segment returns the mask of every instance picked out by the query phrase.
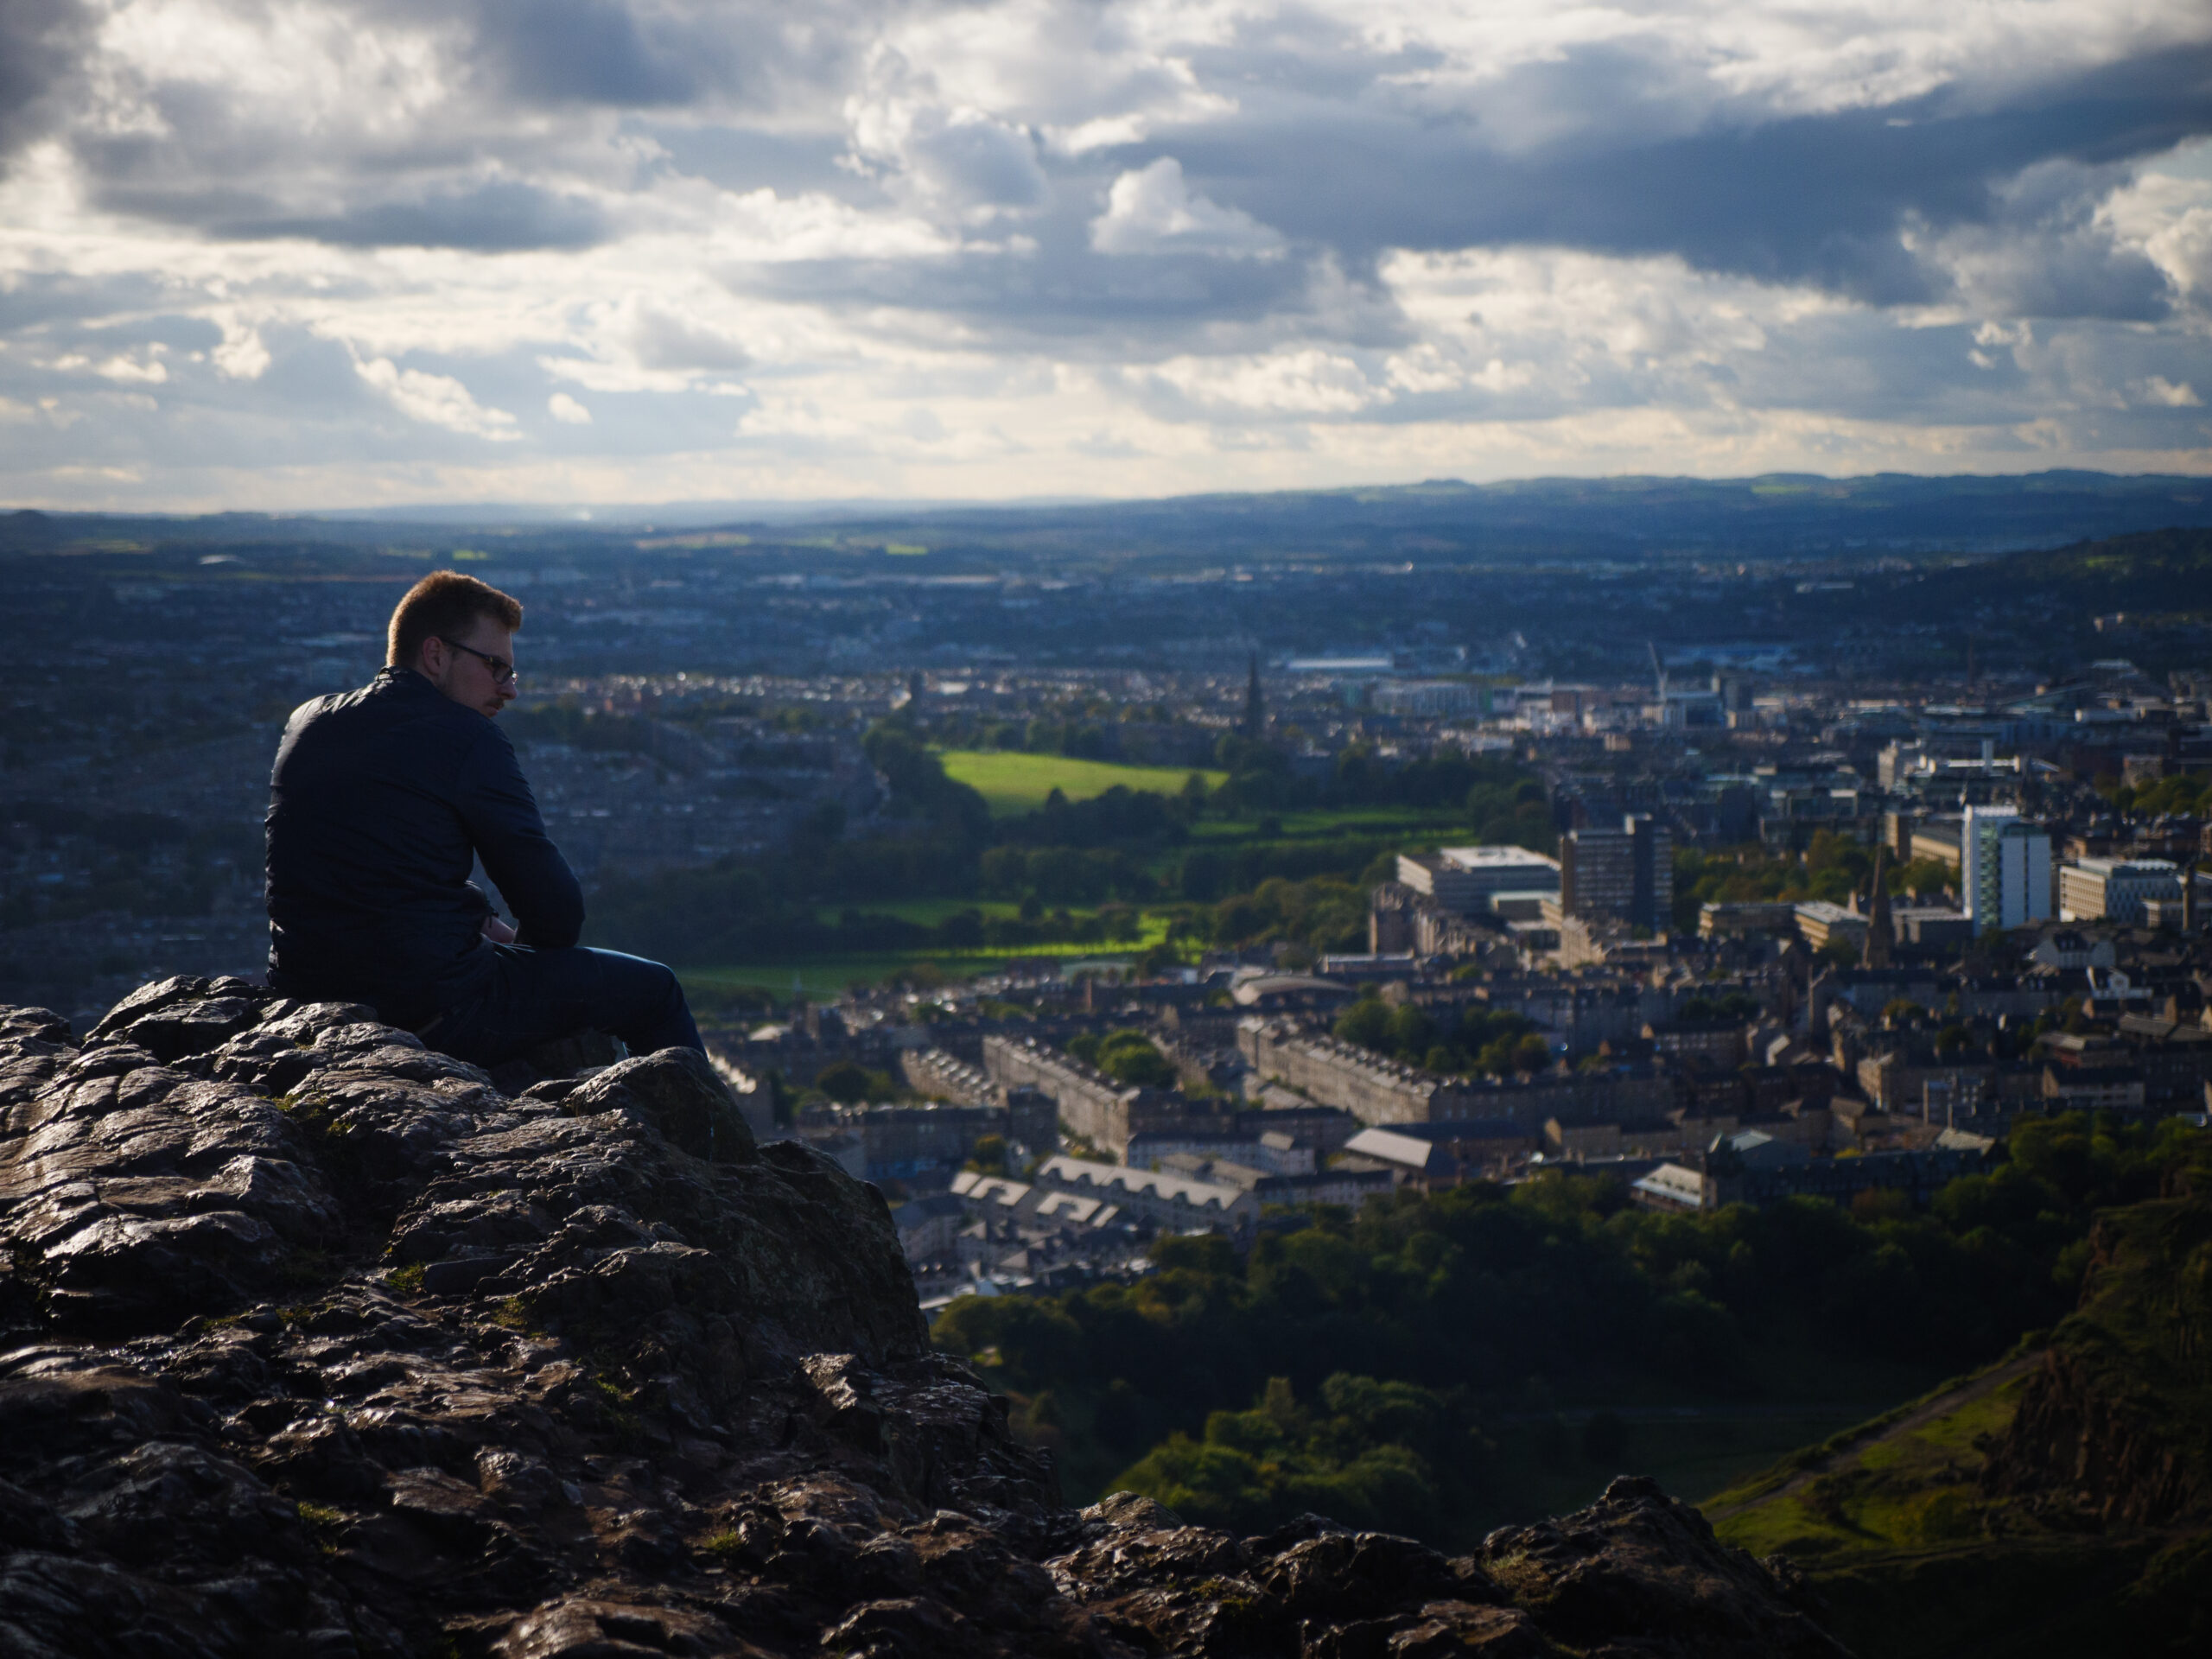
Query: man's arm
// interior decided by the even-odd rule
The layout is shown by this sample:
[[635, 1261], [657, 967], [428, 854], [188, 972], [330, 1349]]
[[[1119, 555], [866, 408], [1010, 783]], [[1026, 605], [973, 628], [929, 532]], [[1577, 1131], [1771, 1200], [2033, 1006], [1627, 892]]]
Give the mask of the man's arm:
[[578, 942], [584, 912], [580, 884], [545, 830], [537, 804], [505, 734], [488, 729], [471, 753], [461, 780], [457, 804], [487, 874], [514, 912], [517, 943], [541, 948], [570, 947]]

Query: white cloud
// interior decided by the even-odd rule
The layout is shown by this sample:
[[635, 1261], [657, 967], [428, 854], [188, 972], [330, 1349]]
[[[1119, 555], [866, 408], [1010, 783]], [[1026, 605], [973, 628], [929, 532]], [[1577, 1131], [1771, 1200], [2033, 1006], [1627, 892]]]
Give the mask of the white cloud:
[[209, 353], [210, 359], [222, 373], [232, 378], [248, 381], [257, 379], [267, 369], [272, 359], [257, 330], [230, 316], [218, 315], [211, 318], [222, 329], [222, 341]]
[[395, 408], [412, 420], [457, 432], [500, 442], [517, 441], [521, 435], [513, 430], [516, 417], [503, 410], [479, 406], [462, 382], [450, 377], [397, 366], [386, 357], [356, 361], [354, 367], [360, 378], [385, 396]]
[[[571, 8], [437, 7], [300, 0], [138, 0], [100, 6], [80, 61], [32, 116], [0, 111], [0, 483], [11, 498], [63, 504], [137, 480], [138, 499], [248, 506], [434, 493], [641, 498], [728, 493], [1116, 493], [1461, 473], [2093, 465], [2212, 470], [2198, 388], [2212, 385], [2212, 121], [2190, 76], [2212, 38], [2202, 0], [2005, 0], [1949, 10], [1908, 1], [1671, 0], [1626, 8], [1554, 0], [977, 0], [957, 5], [823, 0], [802, 17], [760, 0], [591, 0], [592, 29], [563, 29]], [[2133, 153], [2145, 130], [2193, 135], [2161, 156]], [[619, 394], [623, 418], [594, 423], [588, 404]]]
[[1251, 359], [1179, 358], [1162, 364], [1154, 372], [1157, 378], [1198, 403], [1229, 406], [1262, 414], [1341, 415], [1359, 410], [1393, 395], [1370, 384], [1358, 362], [1349, 357], [1306, 347]]
[[1170, 156], [1119, 175], [1109, 188], [1106, 210], [1090, 223], [1090, 242], [1095, 251], [1111, 256], [1181, 252], [1241, 257], [1271, 256], [1282, 251], [1282, 238], [1242, 211], [1222, 207], [1188, 188], [1179, 161]]
[[168, 379], [167, 365], [160, 360], [157, 347], [145, 357], [137, 359], [123, 354], [118, 354], [95, 365], [93, 372], [111, 381], [127, 384], [163, 384]]

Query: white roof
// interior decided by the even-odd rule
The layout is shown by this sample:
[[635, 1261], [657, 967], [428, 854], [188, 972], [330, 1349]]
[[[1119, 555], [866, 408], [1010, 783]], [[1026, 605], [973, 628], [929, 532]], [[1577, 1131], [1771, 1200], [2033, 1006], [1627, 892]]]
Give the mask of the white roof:
[[1832, 926], [1840, 922], [1867, 923], [1867, 916], [1828, 901], [1802, 900], [1795, 905], [1796, 913], [1802, 917], [1823, 922]]
[[1497, 870], [1511, 868], [1538, 868], [1556, 872], [1561, 868], [1557, 859], [1514, 845], [1480, 845], [1462, 847], [1447, 847], [1440, 849], [1440, 856], [1452, 866], [1469, 870]]
[[1033, 1213], [1040, 1220], [1068, 1222], [1078, 1225], [1104, 1226], [1120, 1215], [1120, 1207], [1100, 1199], [1065, 1192], [1052, 1192], [1040, 1198]]
[[1344, 1144], [1345, 1152], [1408, 1168], [1425, 1170], [1440, 1155], [1440, 1149], [1431, 1141], [1378, 1128], [1367, 1128], [1352, 1135]]
[[973, 1203], [991, 1203], [1009, 1208], [1018, 1205], [1030, 1192], [1030, 1186], [1027, 1184], [974, 1171], [963, 1171], [956, 1175], [950, 1185], [951, 1192]]
[[1703, 1179], [1699, 1172], [1683, 1166], [1669, 1163], [1662, 1165], [1633, 1184], [1634, 1190], [1644, 1191], [1674, 1202], [1701, 1206], [1703, 1198]]
[[1100, 1192], [1119, 1192], [1130, 1196], [1146, 1195], [1159, 1200], [1180, 1201], [1195, 1209], [1228, 1210], [1247, 1196], [1244, 1189], [1160, 1173], [1055, 1155], [1045, 1162], [1038, 1171], [1040, 1179], [1066, 1187], [1089, 1188]]

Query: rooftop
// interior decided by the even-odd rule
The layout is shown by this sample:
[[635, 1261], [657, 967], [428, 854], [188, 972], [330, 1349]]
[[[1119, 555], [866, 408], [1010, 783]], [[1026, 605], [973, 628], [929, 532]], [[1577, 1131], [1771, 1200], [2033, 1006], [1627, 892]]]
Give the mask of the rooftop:
[[1556, 872], [1560, 868], [1558, 859], [1510, 844], [1440, 848], [1439, 856], [1449, 864], [1465, 870], [1497, 870], [1509, 868], [1541, 869]]

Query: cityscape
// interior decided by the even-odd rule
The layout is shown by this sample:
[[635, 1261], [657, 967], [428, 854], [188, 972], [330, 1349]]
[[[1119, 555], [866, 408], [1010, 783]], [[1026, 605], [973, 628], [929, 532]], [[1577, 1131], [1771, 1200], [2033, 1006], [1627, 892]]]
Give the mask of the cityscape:
[[[1656, 1209], [1898, 1192], [1916, 1206], [1987, 1159], [2020, 1115], [2203, 1113], [2212, 1068], [2201, 929], [2212, 758], [2202, 611], [2075, 615], [2062, 602], [2075, 568], [2126, 569], [2111, 588], [2202, 580], [2202, 537], [2125, 531], [2060, 555], [1800, 550], [1749, 562], [1323, 557], [1208, 566], [1202, 552], [1052, 560], [973, 512], [940, 528], [949, 545], [886, 552], [841, 526], [638, 533], [394, 531], [313, 521], [132, 523], [16, 516], [10, 679], [8, 992], [89, 1026], [126, 989], [167, 973], [255, 976], [264, 946], [257, 830], [275, 728], [295, 701], [369, 677], [395, 588], [442, 560], [524, 598], [525, 693], [506, 720], [556, 839], [594, 895], [594, 938], [677, 962], [760, 1137], [798, 1136], [884, 1191], [931, 1301], [1141, 1270], [1152, 1236], [1196, 1224], [1248, 1244], [1268, 1211], [1567, 1169], [1605, 1175]], [[2118, 522], [2196, 499], [2183, 480], [2080, 493]]]
[[[0, 997], [85, 1034], [160, 996], [254, 995], [267, 948], [260, 833], [276, 733], [296, 703], [373, 676], [391, 602], [429, 569], [465, 569], [522, 601], [519, 696], [501, 718], [552, 835], [586, 887], [588, 942], [672, 963], [751, 1145], [798, 1148], [872, 1194], [935, 1342], [1005, 1395], [1015, 1443], [1047, 1450], [1076, 1493], [1124, 1484], [1256, 1526], [1287, 1501], [1223, 1426], [1255, 1387], [1197, 1358], [1230, 1341], [1273, 1389], [1395, 1388], [1452, 1427], [1395, 1497], [1360, 1472], [1409, 1430], [1343, 1415], [1295, 1465], [1378, 1523], [1447, 1536], [1583, 1500], [1624, 1457], [1653, 1466], [1741, 1537], [1782, 1524], [1800, 1549], [1916, 1549], [1822, 1542], [1863, 1512], [1763, 1496], [1763, 1468], [1964, 1370], [1960, 1412], [2024, 1376], [2017, 1334], [2063, 1317], [2101, 1205], [2184, 1185], [2212, 1111], [2211, 529], [2135, 525], [2205, 511], [2189, 480], [2064, 480], [2065, 545], [1885, 543], [1791, 527], [1789, 547], [1573, 554], [1570, 500], [1537, 555], [1428, 536], [1419, 557], [1376, 558], [1402, 503], [1336, 505], [1329, 546], [1275, 559], [1216, 556], [1200, 533], [1128, 554], [1113, 509], [1083, 509], [1072, 551], [1020, 512], [873, 523], [628, 529], [15, 515], [8, 520]], [[1515, 1337], [1426, 1333], [1398, 1359], [1370, 1357], [1397, 1249], [1451, 1260], [1482, 1236], [1479, 1269], [1439, 1296], [1516, 1299]], [[1141, 1304], [1184, 1360], [1161, 1369], [1121, 1339], [1082, 1361], [1083, 1330]], [[423, 1294], [498, 1283], [505, 1254], [466, 1246], [420, 1264]], [[1624, 1366], [1591, 1308], [1656, 1356]], [[1242, 512], [1295, 524], [1312, 503], [1262, 499]], [[1939, 1496], [1979, 1478], [1948, 1464], [1916, 1480]], [[2004, 520], [2051, 512], [1978, 484]], [[557, 1078], [522, 1098], [586, 1099]]]

